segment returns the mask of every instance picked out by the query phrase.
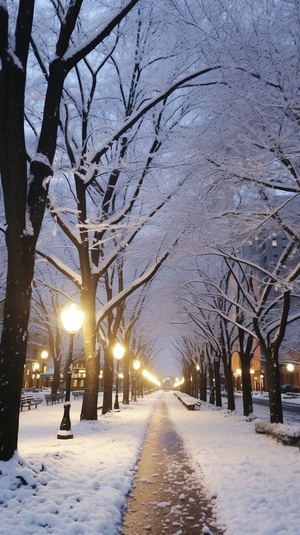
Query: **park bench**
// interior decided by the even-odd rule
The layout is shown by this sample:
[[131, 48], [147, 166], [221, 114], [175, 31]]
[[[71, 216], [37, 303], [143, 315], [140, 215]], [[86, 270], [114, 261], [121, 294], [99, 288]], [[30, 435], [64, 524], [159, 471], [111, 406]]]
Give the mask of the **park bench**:
[[74, 399], [80, 398], [84, 396], [84, 390], [79, 390], [81, 391], [72, 391], [72, 396], [73, 394]]
[[188, 410], [195, 410], [196, 408], [200, 410], [201, 404], [201, 402], [195, 398], [186, 394], [179, 392], [174, 392], [174, 394], [182, 403]]
[[27, 408], [29, 411], [31, 408], [32, 407], [37, 408], [37, 405], [41, 403], [42, 403], [42, 399], [38, 398], [36, 398], [33, 396], [21, 396], [20, 405], [20, 409], [22, 412], [23, 408]]
[[60, 393], [52, 394], [45, 394], [45, 400], [48, 406], [51, 402], [51, 405], [61, 402], [63, 402], [65, 396], [63, 392], [58, 392]]

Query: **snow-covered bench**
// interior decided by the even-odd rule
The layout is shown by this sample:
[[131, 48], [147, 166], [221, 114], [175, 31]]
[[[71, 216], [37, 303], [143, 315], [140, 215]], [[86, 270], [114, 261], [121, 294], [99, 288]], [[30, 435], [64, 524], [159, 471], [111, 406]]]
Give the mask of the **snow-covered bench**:
[[182, 403], [188, 410], [195, 410], [196, 408], [200, 410], [201, 404], [201, 402], [195, 398], [192, 397], [187, 394], [179, 392], [174, 392], [174, 394]]
[[52, 405], [64, 401], [64, 397], [65, 397], [64, 393], [59, 393], [61, 392], [54, 394], [45, 394], [45, 400], [47, 404], [47, 406], [50, 402]]
[[33, 396], [21, 396], [20, 405], [20, 409], [22, 412], [23, 408], [27, 408], [29, 411], [31, 408], [32, 407], [37, 408], [37, 405], [41, 403], [42, 403], [42, 399], [38, 398], [36, 398]]

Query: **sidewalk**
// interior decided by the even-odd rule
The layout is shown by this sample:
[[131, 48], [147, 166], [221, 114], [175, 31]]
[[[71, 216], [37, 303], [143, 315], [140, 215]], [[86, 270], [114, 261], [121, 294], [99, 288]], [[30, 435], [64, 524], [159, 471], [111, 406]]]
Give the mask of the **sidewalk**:
[[169, 416], [166, 402], [161, 400], [151, 420], [135, 478], [133, 491], [128, 501], [127, 513], [124, 515], [122, 535], [141, 535], [146, 533], [175, 535], [209, 534], [218, 535], [224, 534], [222, 530], [218, 529], [212, 514], [212, 508], [213, 504], [208, 502], [204, 493], [201, 489], [201, 483], [189, 465], [189, 461], [184, 450], [182, 440], [177, 433]]

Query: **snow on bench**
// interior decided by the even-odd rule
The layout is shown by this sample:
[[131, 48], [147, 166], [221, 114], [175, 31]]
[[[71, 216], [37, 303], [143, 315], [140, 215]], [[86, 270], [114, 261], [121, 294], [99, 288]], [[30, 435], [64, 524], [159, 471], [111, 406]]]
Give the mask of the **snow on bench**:
[[174, 394], [182, 403], [188, 410], [195, 410], [196, 408], [200, 410], [201, 404], [201, 402], [195, 398], [192, 397], [187, 394], [180, 392], [174, 392]]
[[33, 405], [36, 409], [38, 404], [42, 403], [42, 399], [38, 398], [36, 398], [33, 396], [21, 396], [20, 405], [20, 409], [21, 411], [26, 407], [29, 411]]

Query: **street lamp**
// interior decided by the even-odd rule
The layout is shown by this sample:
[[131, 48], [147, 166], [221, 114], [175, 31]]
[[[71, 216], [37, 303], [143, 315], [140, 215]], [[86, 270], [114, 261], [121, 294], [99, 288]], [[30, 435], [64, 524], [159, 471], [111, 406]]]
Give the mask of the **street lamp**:
[[41, 358], [43, 359], [44, 363], [48, 357], [48, 352], [47, 350], [43, 350], [41, 353]]
[[260, 376], [260, 380], [261, 380], [260, 384], [261, 388], [261, 393], [263, 392], [264, 388], [264, 373], [261, 373]]
[[294, 365], [292, 363], [288, 363], [287, 365], [287, 369], [290, 374], [290, 381], [292, 392], [293, 394], [293, 377]]
[[76, 307], [76, 306], [73, 302], [69, 307], [65, 307], [61, 315], [61, 319], [64, 327], [69, 334], [70, 339], [69, 344], [69, 352], [67, 364], [66, 389], [64, 408], [64, 412], [59, 431], [57, 435], [57, 439], [73, 439], [73, 434], [71, 429], [70, 412], [70, 406], [71, 408], [70, 399], [71, 382], [72, 370], [73, 346], [74, 335], [82, 326], [84, 316], [82, 311]]
[[238, 387], [240, 386], [239, 383], [239, 378], [241, 375], [241, 369], [239, 368], [237, 368], [235, 373], [236, 381], [236, 390], [240, 390], [239, 389]]
[[117, 343], [114, 348], [113, 351], [114, 358], [116, 359], [117, 363], [116, 383], [116, 393], [115, 398], [114, 409], [119, 410], [118, 392], [119, 380], [119, 363], [122, 358], [123, 358], [125, 351], [124, 347], [119, 343]]
[[40, 356], [42, 360], [42, 372], [40, 375], [40, 385], [41, 389], [43, 386], [43, 382], [44, 376], [43, 374], [45, 374], [47, 368], [46, 361], [49, 355], [47, 350], [43, 350]]
[[250, 376], [251, 390], [254, 390], [254, 374], [255, 372], [254, 368], [251, 367], [250, 370]]

